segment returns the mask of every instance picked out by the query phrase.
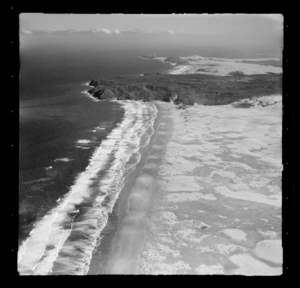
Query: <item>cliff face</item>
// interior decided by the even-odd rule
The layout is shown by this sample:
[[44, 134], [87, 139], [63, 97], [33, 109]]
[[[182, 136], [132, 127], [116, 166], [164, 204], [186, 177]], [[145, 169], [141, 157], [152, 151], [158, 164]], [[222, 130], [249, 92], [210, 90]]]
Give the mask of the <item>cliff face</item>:
[[88, 90], [88, 94], [89, 93], [94, 97], [100, 100], [103, 99], [102, 96], [102, 95], [105, 90], [105, 88], [103, 86], [99, 85], [95, 86], [95, 87]]
[[129, 76], [120, 76], [112, 78], [104, 78], [90, 81], [90, 85], [95, 86], [88, 91], [92, 96], [100, 100], [111, 99], [115, 99], [122, 100], [127, 99], [148, 101], [159, 100], [168, 102], [172, 100], [177, 104], [183, 103], [189, 105], [196, 103], [207, 105], [222, 105], [230, 103], [255, 96], [264, 96], [282, 93], [281, 74], [273, 74], [275, 73], [256, 75], [244, 75], [237, 71], [228, 76], [218, 76], [199, 74], [179, 75], [157, 74], [146, 74], [142, 76], [133, 75]]

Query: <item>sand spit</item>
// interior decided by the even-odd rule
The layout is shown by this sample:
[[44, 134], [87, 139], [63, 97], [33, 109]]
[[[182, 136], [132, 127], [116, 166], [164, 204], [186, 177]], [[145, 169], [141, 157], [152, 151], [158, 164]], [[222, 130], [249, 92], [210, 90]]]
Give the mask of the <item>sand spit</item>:
[[146, 213], [143, 217], [147, 225], [135, 269], [133, 273], [146, 274], [211, 274], [280, 275], [282, 271], [281, 217], [281, 126], [282, 110], [281, 97], [274, 94], [272, 105], [255, 105], [246, 109], [237, 108], [233, 105], [215, 106], [207, 106], [195, 105], [184, 110], [180, 110], [170, 103], [157, 103], [162, 114], [171, 115], [172, 128], [169, 139], [165, 144], [165, 149], [158, 170], [152, 173], [156, 186], [147, 197], [141, 197], [147, 202]]

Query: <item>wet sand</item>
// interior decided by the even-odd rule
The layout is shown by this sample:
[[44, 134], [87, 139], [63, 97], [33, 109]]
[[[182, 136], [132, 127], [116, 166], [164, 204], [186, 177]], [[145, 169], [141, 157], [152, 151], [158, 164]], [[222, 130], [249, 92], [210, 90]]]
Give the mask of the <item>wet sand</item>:
[[157, 171], [161, 163], [162, 158], [165, 153], [166, 145], [171, 135], [172, 127], [171, 117], [165, 115], [167, 111], [157, 102], [158, 113], [154, 123], [154, 132], [148, 145], [141, 150], [141, 159], [135, 170], [128, 177], [117, 201], [113, 211], [109, 218], [107, 226], [102, 233], [99, 246], [94, 252], [90, 267], [88, 274], [92, 275], [99, 274], [137, 274], [139, 270], [138, 265], [139, 259], [144, 243], [150, 232], [149, 219], [148, 213], [151, 202], [151, 198], [158, 188], [157, 183], [158, 175]]
[[100, 257], [94, 256], [89, 274], [202, 274], [280, 275], [282, 271], [281, 220], [281, 118], [282, 106], [280, 101], [267, 107], [255, 106], [246, 109], [236, 108], [232, 105], [216, 106], [206, 106], [196, 105], [183, 110], [177, 109], [173, 103], [156, 102], [159, 111], [155, 124], [155, 131], [149, 144], [142, 153], [142, 158], [135, 171], [129, 177], [112, 216], [115, 220], [111, 222], [114, 227], [107, 235], [106, 247], [99, 247], [98, 251], [107, 251]]

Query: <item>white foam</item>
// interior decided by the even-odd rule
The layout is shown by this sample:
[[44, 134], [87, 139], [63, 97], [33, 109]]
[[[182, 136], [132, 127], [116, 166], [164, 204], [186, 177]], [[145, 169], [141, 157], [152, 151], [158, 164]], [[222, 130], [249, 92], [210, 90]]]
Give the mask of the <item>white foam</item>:
[[61, 162], [69, 162], [73, 160], [71, 159], [66, 157], [64, 158], [58, 158], [53, 161], [56, 162], [58, 161]]
[[87, 96], [95, 102], [97, 102], [101, 100], [97, 99], [94, 97], [89, 93], [85, 90], [85, 91], [80, 92], [85, 95], [86, 96]]
[[78, 144], [89, 144], [93, 141], [86, 139], [81, 139], [76, 142]]
[[90, 147], [79, 146], [75, 146], [76, 148], [83, 149], [83, 150], [90, 149]]
[[[107, 222], [108, 214], [112, 212], [113, 207], [124, 184], [124, 180], [129, 169], [133, 169], [140, 159], [140, 138], [154, 122], [156, 114], [153, 104], [140, 102], [126, 101], [119, 101], [125, 107], [125, 117], [121, 124], [110, 133], [109, 137], [102, 142], [101, 146], [95, 150], [88, 166], [84, 172], [80, 173], [71, 189], [52, 211], [38, 222], [31, 234], [24, 243], [20, 246], [18, 254], [18, 270], [20, 274], [28, 274], [45, 275], [51, 273], [55, 263], [60, 263], [60, 273], [67, 274], [83, 274], [87, 273], [92, 254], [101, 233]], [[76, 223], [71, 220], [78, 211], [76, 205], [87, 202], [90, 198], [90, 207]], [[99, 183], [97, 187], [91, 188], [100, 170], [107, 172], [104, 177]], [[68, 237], [73, 232], [78, 232], [85, 237], [75, 241], [68, 241]], [[154, 115], [150, 120], [143, 122], [143, 114]], [[133, 157], [137, 161], [134, 165], [126, 163]], [[113, 153], [113, 161], [107, 171], [107, 165]], [[80, 139], [80, 144], [88, 144], [86, 139]], [[89, 197], [96, 196], [93, 200]], [[109, 195], [109, 200], [105, 197]]]
[[89, 83], [91, 82], [85, 82], [80, 85], [85, 86], [92, 87], [94, 86], [90, 86]]

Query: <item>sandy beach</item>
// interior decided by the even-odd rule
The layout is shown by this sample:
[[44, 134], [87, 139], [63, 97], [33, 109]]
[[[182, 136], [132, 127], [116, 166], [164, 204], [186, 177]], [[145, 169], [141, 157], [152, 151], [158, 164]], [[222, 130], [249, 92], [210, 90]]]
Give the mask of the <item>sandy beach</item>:
[[98, 272], [102, 274], [199, 274], [280, 275], [282, 271], [281, 216], [281, 120], [282, 106], [280, 94], [256, 99], [256, 103], [265, 103], [264, 107], [258, 104], [250, 108], [237, 108], [233, 105], [211, 106], [194, 105], [184, 110], [178, 109], [173, 103], [155, 102], [159, 112], [156, 120], [155, 131], [135, 174], [131, 179], [119, 209], [116, 213], [120, 216], [107, 259]]
[[[222, 58], [204, 57], [197, 55], [186, 57], [180, 57], [182, 60], [187, 62], [187, 64], [182, 64], [178, 65], [172, 64], [174, 66], [170, 71], [169, 69], [169, 74], [175, 75], [188, 74], [203, 74], [212, 75], [225, 76], [231, 73], [238, 71], [246, 75], [260, 74], [273, 73], [282, 73], [281, 60], [278, 58], [269, 58], [247, 59], [230, 59]], [[165, 63], [165, 57], [156, 57], [155, 60]]]

